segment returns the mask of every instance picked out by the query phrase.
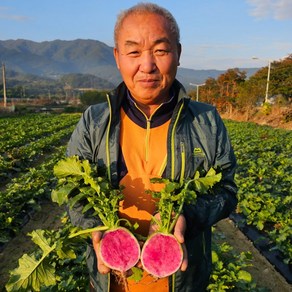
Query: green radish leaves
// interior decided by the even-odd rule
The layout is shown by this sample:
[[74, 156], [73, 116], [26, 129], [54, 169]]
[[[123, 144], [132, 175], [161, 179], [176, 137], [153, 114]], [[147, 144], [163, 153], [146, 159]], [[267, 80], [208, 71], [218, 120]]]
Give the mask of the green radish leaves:
[[78, 202], [86, 200], [83, 210], [84, 213], [91, 209], [94, 215], [98, 216], [105, 227], [111, 228], [115, 227], [119, 221], [118, 214], [119, 202], [123, 197], [120, 189], [114, 189], [106, 178], [99, 176], [96, 167], [92, 165], [86, 160], [81, 160], [76, 156], [71, 156], [58, 162], [54, 168], [54, 174], [58, 179], [58, 183], [55, 189], [52, 193], [52, 200], [60, 205], [68, 203], [71, 208]]
[[152, 218], [158, 226], [158, 231], [166, 233], [171, 233], [174, 227], [179, 215], [181, 214], [182, 210], [184, 204], [195, 204], [197, 196], [205, 194], [217, 183], [221, 180], [223, 174], [219, 173], [217, 174], [215, 169], [211, 168], [206, 174], [203, 178], [198, 171], [195, 174], [194, 178], [186, 179], [181, 182], [174, 182], [167, 179], [161, 178], [155, 178], [150, 181], [153, 183], [164, 183], [165, 187], [159, 192], [153, 192], [149, 191], [153, 197], [158, 199], [157, 204], [157, 210], [160, 216], [159, 220]]
[[40, 247], [42, 251], [42, 255], [39, 260], [35, 255], [30, 256], [25, 253], [19, 260], [19, 267], [12, 271], [10, 279], [6, 286], [7, 291], [29, 291], [31, 288], [34, 291], [40, 291], [40, 289], [43, 285], [48, 286], [56, 284], [55, 271], [53, 265], [49, 263], [46, 259], [49, 254], [56, 249], [56, 243], [51, 246], [48, 241], [44, 236], [44, 230], [37, 230], [29, 234], [34, 242]]

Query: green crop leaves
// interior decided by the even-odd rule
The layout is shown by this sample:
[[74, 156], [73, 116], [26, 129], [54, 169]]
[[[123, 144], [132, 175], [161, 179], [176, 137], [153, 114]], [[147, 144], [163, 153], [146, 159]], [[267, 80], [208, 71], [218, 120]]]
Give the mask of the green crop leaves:
[[184, 204], [195, 204], [198, 195], [203, 195], [207, 193], [213, 186], [221, 180], [222, 174], [220, 173], [216, 173], [216, 169], [210, 168], [208, 172], [203, 176], [197, 171], [194, 177], [183, 180], [181, 182], [177, 182], [171, 181], [167, 179], [155, 178], [151, 179], [151, 182], [156, 183], [164, 183], [165, 187], [161, 191], [157, 192], [150, 192], [154, 198], [158, 198], [157, 206], [158, 212], [160, 215], [160, 219], [156, 220], [154, 216], [153, 219], [159, 227], [158, 226], [158, 231], [166, 233], [171, 233], [177, 221], [178, 217], [181, 213]]
[[226, 122], [238, 162], [238, 168], [236, 176], [236, 181], [239, 188], [238, 197], [239, 201], [238, 206], [238, 212], [244, 214], [246, 223], [254, 226], [265, 233], [273, 245], [272, 249], [278, 249], [283, 253], [285, 263], [292, 263], [291, 243], [292, 235], [291, 237], [292, 223], [291, 215], [292, 203], [292, 155], [292, 131], [271, 128], [250, 123]]
[[46, 259], [49, 254], [56, 248], [56, 244], [50, 245], [47, 240], [44, 236], [44, 231], [40, 230], [36, 230], [31, 233], [32, 240], [41, 248], [42, 252], [42, 256], [39, 260], [35, 256], [31, 256], [24, 254], [19, 260], [19, 267], [12, 272], [11, 277], [9, 281], [6, 286], [7, 291], [27, 291], [31, 289], [34, 291], [40, 291], [42, 285], [48, 286], [56, 284], [55, 271], [53, 266], [49, 264]]

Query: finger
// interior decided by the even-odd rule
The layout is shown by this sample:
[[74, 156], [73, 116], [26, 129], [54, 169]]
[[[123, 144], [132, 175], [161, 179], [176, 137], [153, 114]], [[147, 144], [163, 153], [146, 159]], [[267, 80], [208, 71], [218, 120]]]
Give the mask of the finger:
[[109, 273], [111, 269], [104, 264], [100, 259], [99, 257], [98, 259], [97, 266], [99, 273], [104, 274], [105, 274]]
[[[153, 234], [154, 233], [158, 230], [158, 226], [154, 220], [152, 220], [149, 227], [149, 235]], [[154, 216], [157, 221], [160, 221], [160, 214], [158, 213], [157, 212]]]
[[99, 246], [103, 233], [99, 231], [94, 231], [96, 232], [92, 232], [92, 241], [93, 245], [97, 260], [97, 266], [99, 273], [104, 274], [106, 274], [110, 272], [110, 268], [106, 266], [102, 260], [101, 259], [99, 252]]
[[149, 236], [153, 234], [153, 232], [154, 234], [157, 229], [157, 225], [155, 223], [151, 223], [149, 229], [149, 233], [148, 234]]
[[182, 246], [183, 252], [183, 258], [181, 266], [181, 271], [186, 271], [188, 264], [187, 250], [185, 245], [183, 242]]
[[184, 236], [186, 228], [186, 221], [184, 216], [182, 215], [181, 214], [178, 218], [177, 222], [174, 229], [174, 234], [177, 239], [180, 243], [183, 243], [184, 241]]
[[92, 241], [94, 248], [98, 245], [102, 237], [103, 233], [100, 231], [96, 231], [92, 232]]

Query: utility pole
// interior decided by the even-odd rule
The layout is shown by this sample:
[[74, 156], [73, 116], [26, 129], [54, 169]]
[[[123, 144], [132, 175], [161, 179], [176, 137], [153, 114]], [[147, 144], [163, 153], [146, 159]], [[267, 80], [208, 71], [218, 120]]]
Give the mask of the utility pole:
[[194, 86], [196, 86], [196, 101], [199, 101], [199, 88], [200, 86], [204, 86], [205, 84], [206, 83], [201, 84], [197, 84], [189, 83], [189, 85]]
[[6, 89], [6, 78], [5, 69], [5, 65], [6, 64], [2, 63], [2, 70], [3, 86], [3, 91], [4, 103], [4, 107], [8, 106], [7, 105]]
[[268, 101], [268, 93], [269, 89], [270, 75], [271, 66], [271, 62], [269, 59], [268, 64], [268, 70], [267, 79], [266, 90], [265, 99], [265, 103], [269, 102]]
[[[270, 78], [271, 64], [271, 60], [268, 60], [268, 71], [267, 76], [266, 87], [265, 98], [264, 103], [267, 103], [268, 101], [269, 86]], [[261, 58], [255, 57], [254, 57], [251, 59], [258, 60]]]

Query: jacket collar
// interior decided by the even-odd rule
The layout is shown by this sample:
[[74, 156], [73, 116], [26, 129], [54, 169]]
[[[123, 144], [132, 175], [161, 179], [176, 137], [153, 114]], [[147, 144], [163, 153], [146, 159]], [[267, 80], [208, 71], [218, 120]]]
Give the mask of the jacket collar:
[[[126, 94], [128, 90], [125, 83], [123, 82], [121, 82], [114, 90], [109, 93], [109, 94], [112, 104], [115, 104], [117, 108], [116, 110], [118, 110], [120, 107], [124, 98], [126, 97]], [[176, 79], [175, 79], [173, 83], [172, 87], [174, 90], [175, 94], [179, 93], [178, 94], [178, 101], [179, 101], [184, 98], [189, 98], [183, 85]]]
[[[127, 97], [127, 94], [128, 90], [124, 82], [121, 82], [116, 89], [112, 91], [109, 93], [109, 97], [111, 102], [112, 108], [114, 114], [118, 113], [123, 101], [123, 99]], [[188, 100], [189, 98], [186, 93], [186, 91], [183, 85], [176, 79], [175, 79], [172, 86], [175, 95], [178, 95], [178, 103], [182, 100], [187, 98]]]

